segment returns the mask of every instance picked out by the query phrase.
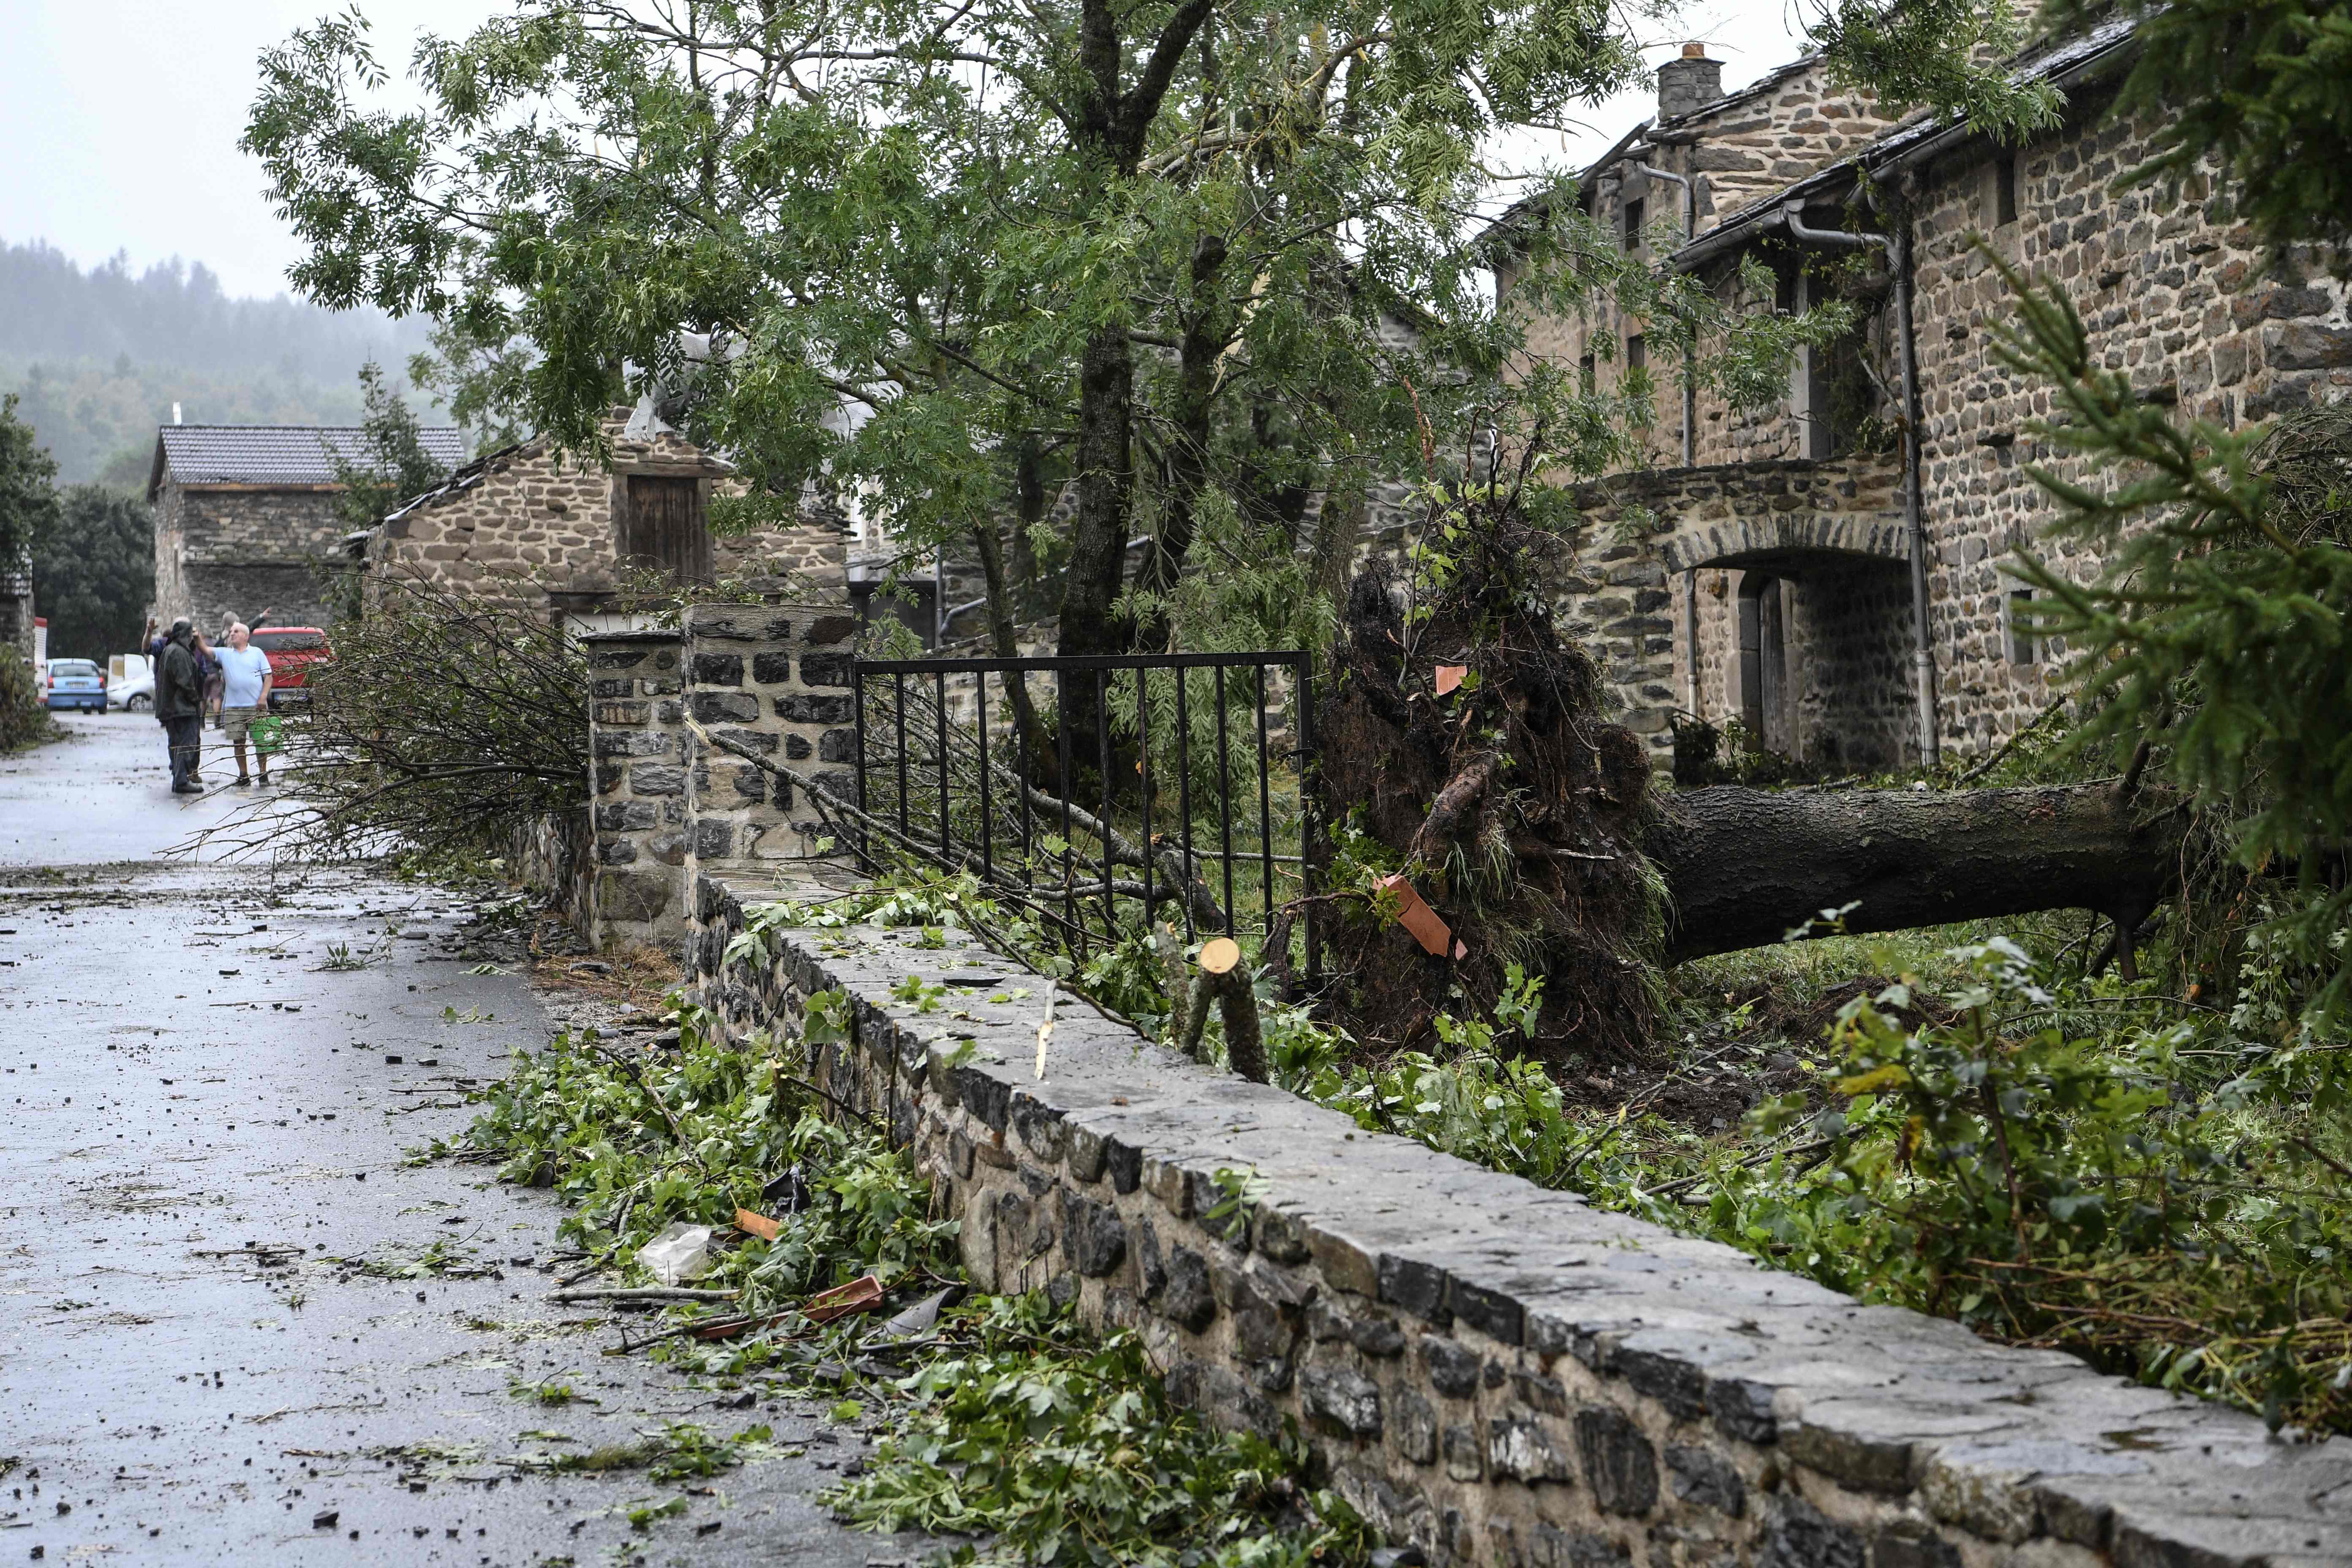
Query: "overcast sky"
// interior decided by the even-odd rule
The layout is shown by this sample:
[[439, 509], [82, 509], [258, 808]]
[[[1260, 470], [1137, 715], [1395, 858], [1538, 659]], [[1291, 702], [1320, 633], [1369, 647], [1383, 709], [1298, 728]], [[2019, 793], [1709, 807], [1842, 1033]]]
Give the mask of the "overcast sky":
[[[6, 50], [0, 50], [0, 144], [8, 153], [0, 179], [0, 240], [45, 239], [87, 267], [126, 250], [135, 269], [178, 256], [213, 268], [232, 295], [278, 294], [298, 247], [264, 197], [259, 168], [236, 147], [256, 85], [257, 55], [341, 0], [209, 0], [200, 5], [164, 5], [153, 0], [17, 0]], [[1696, 0], [1679, 33], [1703, 39], [1726, 64], [1725, 87], [1734, 89], [1799, 53], [1790, 0]], [[499, 6], [478, 0], [360, 0], [384, 63], [400, 73], [418, 32], [460, 33]], [[1572, 163], [1598, 153], [1651, 110], [1654, 96], [1644, 89], [1594, 111], [1590, 131], [1560, 146], [1557, 137], [1538, 138], [1533, 150]], [[1654, 58], [1675, 54], [1680, 37], [1662, 39]]]

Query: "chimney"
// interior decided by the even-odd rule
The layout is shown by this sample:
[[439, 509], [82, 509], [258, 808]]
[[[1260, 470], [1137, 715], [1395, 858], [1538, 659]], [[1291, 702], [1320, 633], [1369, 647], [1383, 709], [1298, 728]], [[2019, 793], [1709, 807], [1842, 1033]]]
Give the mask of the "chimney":
[[175, 401], [172, 405], [172, 424], [176, 426], [183, 424], [181, 402]]
[[1685, 43], [1680, 58], [1667, 61], [1657, 70], [1658, 120], [1663, 123], [1679, 119], [1722, 97], [1722, 63], [1706, 58], [1702, 43]]

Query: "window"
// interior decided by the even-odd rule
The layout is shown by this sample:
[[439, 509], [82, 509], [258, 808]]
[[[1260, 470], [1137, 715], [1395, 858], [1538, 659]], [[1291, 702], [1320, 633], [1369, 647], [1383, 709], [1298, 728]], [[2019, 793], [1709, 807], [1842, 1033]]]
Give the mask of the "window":
[[2005, 626], [2008, 644], [2009, 663], [2019, 666], [2030, 666], [2038, 662], [2041, 649], [2032, 631], [2030, 619], [2033, 604], [2033, 596], [2030, 589], [2011, 590], [2007, 597], [2008, 615]]
[[1628, 336], [1625, 344], [1626, 365], [1630, 371], [1646, 368], [1646, 348], [1644, 337], [1639, 334]]
[[664, 571], [679, 582], [708, 582], [716, 574], [712, 546], [706, 522], [700, 479], [691, 477], [630, 475], [625, 479], [625, 502], [619, 521], [617, 552], [624, 566]]
[[1580, 357], [1579, 363], [1579, 384], [1580, 393], [1589, 396], [1594, 392], [1597, 383], [1596, 355], [1587, 353]]
[[324, 635], [317, 630], [304, 629], [300, 630], [259, 630], [252, 632], [249, 640], [251, 646], [267, 652], [322, 651], [327, 646]]
[[1641, 198], [1624, 201], [1622, 206], [1623, 247], [1628, 251], [1638, 249], [1643, 242], [1645, 203]]
[[1994, 164], [1992, 180], [1994, 217], [1995, 226], [2004, 226], [2015, 223], [2019, 217], [2016, 159], [2011, 155], [2000, 158]]

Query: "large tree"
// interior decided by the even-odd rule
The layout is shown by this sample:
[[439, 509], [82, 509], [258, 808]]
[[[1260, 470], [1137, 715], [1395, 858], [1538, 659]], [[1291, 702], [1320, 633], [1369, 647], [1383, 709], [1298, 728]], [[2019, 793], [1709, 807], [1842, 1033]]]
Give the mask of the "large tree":
[[[427, 39], [414, 60], [425, 106], [404, 114], [367, 110], [360, 95], [385, 77], [356, 17], [320, 22], [269, 53], [245, 141], [310, 253], [293, 279], [314, 300], [439, 316], [443, 365], [478, 371], [474, 395], [582, 447], [617, 393], [658, 385], [692, 434], [735, 455], [755, 489], [727, 515], [750, 521], [791, 509], [813, 479], [851, 489], [912, 550], [973, 549], [991, 574], [999, 643], [1013, 635], [1006, 558], [1056, 572], [1062, 650], [1099, 652], [1169, 628], [1169, 593], [1206, 537], [1265, 616], [1297, 617], [1317, 596], [1266, 584], [1316, 542], [1314, 497], [1409, 474], [1483, 423], [1540, 433], [1553, 463], [1587, 473], [1621, 459], [1645, 387], [1594, 395], [1519, 354], [1522, 315], [1496, 312], [1486, 299], [1482, 146], [1504, 128], [1562, 125], [1576, 108], [1639, 79], [1633, 10], [1589, 0], [892, 0], [866, 5], [532, 0], [460, 41]], [[1785, 322], [1727, 334], [1712, 295], [1685, 280], [1651, 278], [1560, 199], [1513, 231], [1545, 303], [1564, 310], [1602, 289], [1768, 364], [1787, 349]], [[1153, 542], [1133, 584], [1124, 567], [1137, 534]]]
[[49, 625], [47, 646], [52, 657], [85, 657], [102, 663], [112, 654], [140, 647], [146, 608], [153, 595], [154, 553], [152, 515], [142, 500], [102, 486], [72, 486], [60, 493], [58, 520], [33, 550], [33, 574], [37, 604]]

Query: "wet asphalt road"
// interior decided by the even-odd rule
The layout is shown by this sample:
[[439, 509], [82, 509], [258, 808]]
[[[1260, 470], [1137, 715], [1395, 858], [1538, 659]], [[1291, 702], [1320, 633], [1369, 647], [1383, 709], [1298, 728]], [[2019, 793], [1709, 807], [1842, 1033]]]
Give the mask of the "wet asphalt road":
[[[920, 1562], [925, 1544], [845, 1531], [813, 1499], [864, 1450], [859, 1432], [828, 1426], [819, 1408], [747, 1387], [698, 1386], [638, 1357], [603, 1355], [618, 1336], [593, 1308], [550, 1304], [558, 1210], [549, 1194], [499, 1186], [482, 1165], [407, 1164], [404, 1152], [466, 1125], [462, 1089], [496, 1076], [512, 1047], [546, 1038], [551, 1004], [514, 973], [470, 973], [453, 934], [471, 911], [448, 894], [342, 873], [158, 863], [152, 857], [221, 805], [170, 796], [152, 720], [120, 715], [70, 721], [76, 739], [0, 763], [0, 1563], [781, 1563], [853, 1567]], [[756, 1421], [774, 1427], [777, 1453], [682, 1489], [639, 1473], [550, 1477], [515, 1461], [628, 1440], [671, 1419], [729, 1435]], [[362, 1259], [396, 1270], [438, 1243], [484, 1275], [387, 1278], [352, 1267]], [[511, 1390], [557, 1381], [594, 1400], [549, 1409]], [[675, 1498], [685, 1511], [635, 1530], [626, 1512]], [[325, 968], [335, 946], [372, 959], [361, 969]]]

